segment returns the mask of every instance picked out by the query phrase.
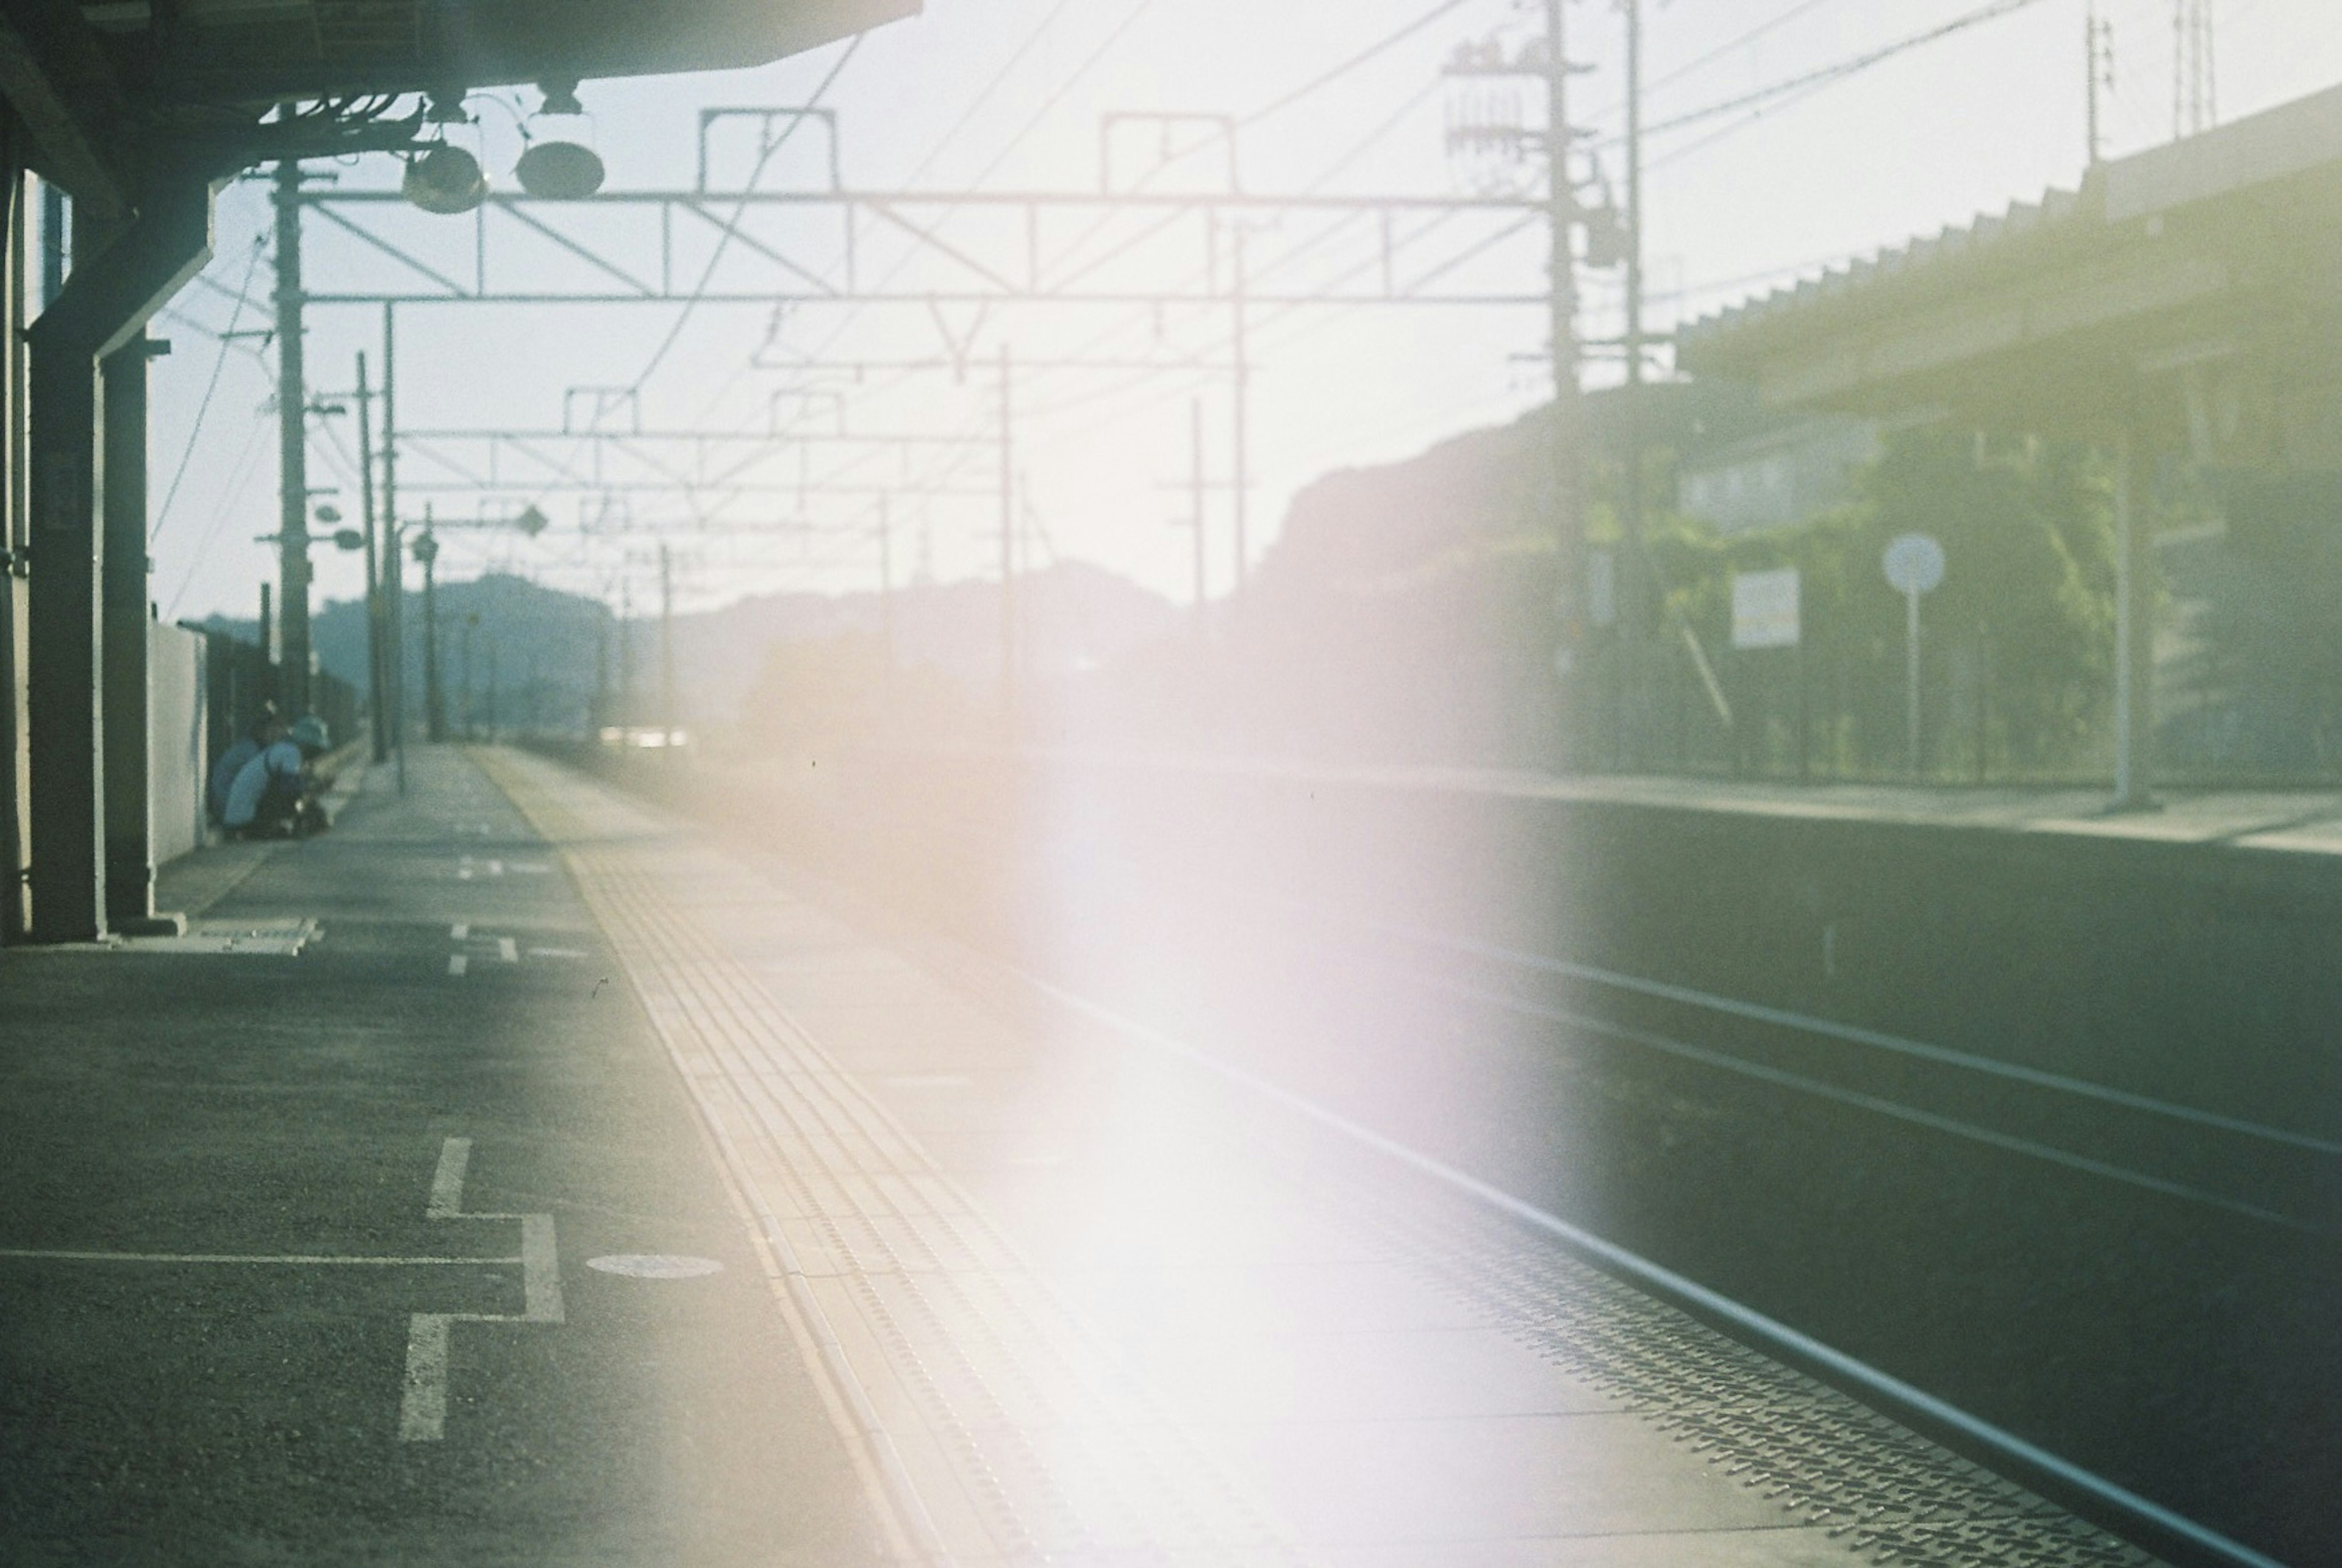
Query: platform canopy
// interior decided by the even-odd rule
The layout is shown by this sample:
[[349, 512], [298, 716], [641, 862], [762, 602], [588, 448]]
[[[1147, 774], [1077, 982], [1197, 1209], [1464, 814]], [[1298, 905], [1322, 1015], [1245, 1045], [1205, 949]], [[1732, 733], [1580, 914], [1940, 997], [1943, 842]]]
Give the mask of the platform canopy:
[[2213, 465], [2263, 471], [2342, 468], [2342, 88], [2092, 169], [2077, 191], [2061, 191], [1695, 323], [1678, 334], [1678, 365], [1692, 375], [1753, 383], [1771, 405], [2094, 439], [2127, 435]]
[[[417, 92], [454, 100], [473, 88], [522, 83], [565, 85], [590, 79], [757, 65], [916, 13], [921, 0], [8, 0], [0, 12], [0, 88], [33, 135], [35, 167], [89, 205], [112, 207], [139, 163], [158, 157], [228, 169], [274, 156], [323, 155], [364, 145], [346, 105]], [[269, 111], [294, 103], [311, 106], [297, 126]]]

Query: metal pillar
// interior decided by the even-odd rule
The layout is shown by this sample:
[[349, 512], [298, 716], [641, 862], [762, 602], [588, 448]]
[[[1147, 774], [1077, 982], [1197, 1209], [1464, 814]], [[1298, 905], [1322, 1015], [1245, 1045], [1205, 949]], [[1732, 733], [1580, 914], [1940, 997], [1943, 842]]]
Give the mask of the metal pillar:
[[97, 363], [141, 333], [147, 320], [210, 256], [210, 194], [206, 181], [165, 177], [141, 193], [137, 220], [103, 244], [85, 234], [79, 261], [55, 301], [28, 331], [33, 564], [28, 589], [32, 936], [45, 943], [87, 941], [104, 934], [106, 911], [100, 595], [103, 536], [97, 507], [99, 465]]
[[309, 544], [307, 527], [308, 494], [305, 457], [306, 403], [301, 260], [300, 166], [295, 160], [280, 161], [275, 174], [275, 294], [281, 504], [279, 530], [281, 649], [280, 698], [288, 719], [308, 713], [310, 705]]
[[101, 604], [102, 734], [105, 835], [105, 917], [108, 929], [127, 934], [164, 927], [175, 934], [183, 925], [176, 916], [159, 921], [154, 912], [149, 727], [147, 419], [148, 362], [156, 345], [141, 332], [102, 361]]
[[2118, 436], [2115, 453], [2114, 499], [2117, 562], [2114, 810], [2149, 810], [2156, 805], [2151, 784], [2153, 705], [2152, 561], [2147, 520], [2142, 516], [2138, 492], [2139, 439], [2128, 427]]

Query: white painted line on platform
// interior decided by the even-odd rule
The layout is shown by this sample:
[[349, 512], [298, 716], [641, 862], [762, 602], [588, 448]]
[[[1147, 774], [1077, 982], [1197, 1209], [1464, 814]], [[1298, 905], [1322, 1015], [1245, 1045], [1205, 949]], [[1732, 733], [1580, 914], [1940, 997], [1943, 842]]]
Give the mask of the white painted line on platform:
[[466, 1178], [472, 1143], [467, 1137], [448, 1137], [444, 1141], [441, 1154], [435, 1171], [430, 1197], [426, 1206], [426, 1217], [435, 1220], [460, 1217], [463, 1190]]
[[522, 1228], [521, 1253], [516, 1260], [523, 1268], [524, 1313], [412, 1313], [399, 1423], [400, 1442], [435, 1442], [444, 1439], [447, 1398], [447, 1368], [451, 1326], [455, 1322], [561, 1323], [565, 1318], [559, 1273], [554, 1215], [547, 1213], [467, 1213], [461, 1207], [472, 1145], [469, 1138], [450, 1137], [444, 1140], [425, 1213], [432, 1220], [518, 1220]]
[[466, 974], [468, 967], [468, 957], [461, 953], [450, 956], [448, 963], [448, 974], [454, 977], [462, 977]]
[[520, 961], [515, 939], [509, 937], [497, 938], [498, 955], [502, 962], [508, 964], [516, 964]]
[[335, 1257], [328, 1252], [78, 1252], [68, 1247], [0, 1247], [0, 1257], [16, 1257], [59, 1263], [259, 1263], [287, 1268], [460, 1268], [465, 1263], [525, 1263], [525, 1257]]
[[717, 1260], [696, 1256], [674, 1254], [615, 1254], [588, 1259], [586, 1266], [598, 1272], [633, 1278], [666, 1280], [705, 1276], [721, 1272], [724, 1265]]
[[415, 1313], [411, 1317], [398, 1438], [403, 1442], [435, 1442], [443, 1438], [446, 1406], [447, 1365], [451, 1319], [447, 1314]]
[[466, 881], [473, 879], [474, 874], [472, 869], [468, 864], [459, 865], [457, 873], [457, 879]]
[[583, 950], [546, 947], [533, 947], [527, 950], [528, 956], [535, 958], [577, 961], [583, 961], [591, 955]]
[[457, 923], [451, 926], [450, 936], [454, 941], [465, 941], [468, 939], [470, 929], [468, 923]]

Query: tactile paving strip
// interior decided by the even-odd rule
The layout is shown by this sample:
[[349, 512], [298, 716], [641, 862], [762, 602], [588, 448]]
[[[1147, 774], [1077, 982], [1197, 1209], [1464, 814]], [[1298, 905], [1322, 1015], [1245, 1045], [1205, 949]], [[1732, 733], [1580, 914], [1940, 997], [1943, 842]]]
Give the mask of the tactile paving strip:
[[827, 1370], [889, 1446], [874, 1462], [903, 1481], [893, 1498], [914, 1559], [964, 1563], [1293, 1563], [1309, 1559], [1240, 1482], [1191, 1440], [1086, 1333], [971, 1200], [662, 889], [662, 874], [719, 895], [743, 873], [715, 853], [656, 833], [649, 819], [540, 764], [488, 754], [483, 762], [538, 827], [562, 847], [578, 883], [704, 1111], [736, 1154], [815, 1315]]
[[[915, 1557], [963, 1563], [1291, 1563], [1305, 1555], [1236, 1479], [1184, 1441], [1145, 1389], [1127, 1380], [952, 1181], [659, 888], [648, 867], [696, 853], [709, 862], [674, 868], [695, 884], [741, 874], [595, 790], [533, 761], [487, 757], [490, 771], [565, 854], [689, 1084], [778, 1220], [782, 1247], [825, 1311], [843, 1375], [884, 1369], [846, 1395], [902, 1440], [908, 1503]], [[1574, 1376], [1624, 1403], [1717, 1468], [1878, 1563], [1942, 1568], [2152, 1568], [2154, 1558], [1564, 1253], [1556, 1243], [1428, 1181], [1406, 1182], [1285, 1127], [1272, 1112], [1247, 1141], [1278, 1147], [1293, 1194]]]
[[1845, 1540], [1876, 1562], [1924, 1568], [2153, 1568], [2158, 1560], [1804, 1375], [1566, 1253], [1555, 1243], [1458, 1199], [1424, 1193], [1414, 1203], [1394, 1208], [1382, 1183], [1383, 1201], [1372, 1210], [1328, 1195], [1329, 1218], [1356, 1224], [1361, 1213], [1427, 1283], [1487, 1308], [1512, 1335], [1566, 1371], [1621, 1400], [1722, 1471]]

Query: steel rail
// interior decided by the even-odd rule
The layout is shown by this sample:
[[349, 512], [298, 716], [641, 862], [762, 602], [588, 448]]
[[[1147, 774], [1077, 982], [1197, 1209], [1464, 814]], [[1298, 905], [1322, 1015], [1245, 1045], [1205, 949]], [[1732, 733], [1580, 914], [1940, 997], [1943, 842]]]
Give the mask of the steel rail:
[[1001, 963], [999, 967], [1059, 1005], [1127, 1038], [1178, 1058], [1300, 1114], [1340, 1136], [1448, 1186], [1552, 1238], [1579, 1260], [1687, 1313], [1784, 1363], [1857, 1397], [1862, 1403], [2122, 1537], [2187, 1568], [2287, 1568], [2277, 1560], [1745, 1304], [1256, 1074], [1056, 984], [1017, 965]]

